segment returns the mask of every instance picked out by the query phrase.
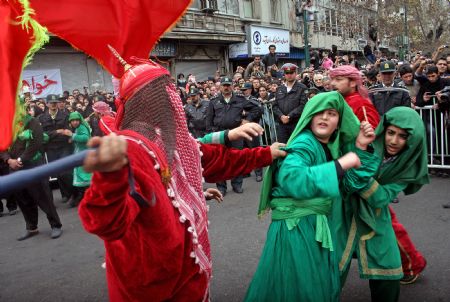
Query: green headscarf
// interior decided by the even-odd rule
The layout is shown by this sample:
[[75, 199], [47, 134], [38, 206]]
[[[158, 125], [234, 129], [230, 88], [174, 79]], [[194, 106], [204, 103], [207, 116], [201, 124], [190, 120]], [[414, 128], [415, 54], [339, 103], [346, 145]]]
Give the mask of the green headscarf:
[[78, 111], [73, 111], [75, 112], [71, 112], [69, 116], [69, 122], [71, 122], [73, 120], [80, 120], [80, 125], [84, 125], [88, 130], [90, 134], [91, 133], [91, 129], [89, 124], [87, 123], [83, 117]]
[[375, 152], [382, 158], [384, 158], [385, 150], [385, 131], [388, 126], [392, 125], [405, 130], [408, 134], [407, 142], [405, 147], [393, 162], [381, 168], [378, 175], [377, 180], [380, 184], [386, 184], [394, 182], [406, 183], [408, 185], [404, 191], [405, 194], [412, 194], [418, 191], [424, 184], [428, 184], [429, 180], [427, 162], [427, 155], [426, 134], [424, 124], [419, 114], [413, 109], [406, 107], [397, 107], [390, 110], [384, 115], [383, 119], [378, 126], [376, 130], [376, 139], [374, 143]]
[[338, 111], [339, 115], [339, 121], [338, 128], [328, 143], [328, 147], [333, 157], [336, 158], [340, 156], [340, 147], [355, 140], [359, 132], [359, 121], [340, 93], [336, 91], [327, 92], [319, 94], [310, 99], [304, 108], [302, 115], [296, 127], [290, 137], [287, 144], [288, 149], [290, 144], [304, 129], [308, 128], [312, 119], [316, 114], [328, 109], [334, 109]]
[[[286, 151], [289, 152], [289, 147], [292, 141], [304, 130], [308, 128], [312, 119], [316, 114], [328, 109], [334, 109], [338, 111], [339, 115], [339, 120], [338, 127], [327, 145], [333, 158], [338, 158], [341, 154], [341, 150], [343, 146], [349, 143], [354, 142], [359, 132], [359, 121], [340, 93], [333, 91], [319, 94], [310, 99], [304, 108], [300, 119], [295, 129], [289, 139], [287, 144]], [[274, 161], [265, 174], [261, 192], [260, 207], [259, 205], [258, 215], [261, 216], [267, 211], [270, 205], [272, 187], [273, 185], [273, 173], [278, 165], [278, 161]]]

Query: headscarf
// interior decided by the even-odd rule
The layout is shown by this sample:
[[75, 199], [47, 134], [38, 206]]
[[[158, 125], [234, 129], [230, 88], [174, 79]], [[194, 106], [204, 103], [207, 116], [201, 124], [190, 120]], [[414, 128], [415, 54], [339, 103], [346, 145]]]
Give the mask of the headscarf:
[[395, 182], [409, 184], [404, 190], [405, 195], [412, 194], [418, 191], [424, 184], [428, 184], [429, 180], [427, 163], [427, 155], [426, 134], [424, 124], [421, 118], [417, 112], [409, 107], [396, 107], [390, 110], [383, 116], [383, 120], [376, 129], [376, 139], [373, 144], [378, 155], [383, 159], [385, 152], [385, 132], [388, 126], [392, 125], [405, 130], [408, 134], [407, 142], [405, 147], [393, 162], [381, 168], [377, 180], [381, 184], [386, 184]]
[[[318, 94], [310, 99], [305, 106], [299, 121], [288, 141], [286, 149], [289, 153], [290, 146], [296, 137], [304, 130], [308, 128], [312, 119], [316, 114], [328, 109], [334, 109], [338, 111], [339, 115], [339, 120], [338, 127], [333, 135], [327, 145], [333, 158], [338, 158], [341, 154], [342, 147], [347, 144], [355, 140], [359, 132], [359, 122], [352, 110], [347, 104], [341, 94], [335, 91]], [[261, 192], [261, 197], [258, 215], [260, 216], [264, 214], [270, 206], [271, 194], [273, 183], [273, 173], [278, 165], [278, 160], [275, 160], [265, 174]]]
[[87, 123], [83, 117], [78, 111], [73, 111], [75, 112], [71, 112], [69, 116], [69, 122], [73, 121], [74, 120], [80, 120], [80, 125], [82, 125], [87, 128], [87, 129], [91, 134], [91, 129], [89, 124]]
[[296, 127], [288, 140], [287, 149], [291, 143], [304, 129], [308, 128], [312, 119], [316, 114], [328, 109], [334, 109], [338, 111], [339, 115], [339, 119], [338, 128], [328, 143], [328, 147], [333, 157], [336, 158], [340, 156], [340, 147], [343, 145], [355, 140], [359, 132], [359, 122], [352, 110], [345, 101], [341, 94], [336, 91], [332, 91], [319, 94], [310, 99], [305, 106], [300, 119], [298, 122]]
[[357, 86], [357, 90], [360, 95], [364, 98], [368, 99], [368, 93], [367, 89], [364, 85], [362, 79], [362, 77], [359, 70], [353, 66], [349, 65], [343, 65], [331, 70], [330, 71], [329, 76], [332, 78], [341, 77], [345, 77], [356, 82]]
[[103, 116], [114, 116], [115, 113], [112, 110], [110, 106], [106, 103], [102, 101], [97, 101], [99, 102], [95, 102], [92, 106], [93, 111], [98, 113], [102, 115]]

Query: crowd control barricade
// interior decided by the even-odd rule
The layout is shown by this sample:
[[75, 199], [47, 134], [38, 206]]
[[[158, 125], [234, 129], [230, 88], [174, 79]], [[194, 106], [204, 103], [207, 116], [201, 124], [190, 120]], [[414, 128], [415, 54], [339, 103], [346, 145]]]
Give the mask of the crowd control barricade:
[[275, 119], [275, 116], [273, 110], [274, 98], [262, 104], [263, 110], [263, 114], [260, 123], [264, 130], [263, 134], [260, 138], [261, 146], [269, 146], [277, 141], [277, 128], [278, 124]]
[[448, 125], [448, 116], [433, 108], [433, 106], [415, 107], [425, 124], [427, 137], [428, 167], [431, 168], [450, 169], [450, 154], [449, 145], [450, 125]]

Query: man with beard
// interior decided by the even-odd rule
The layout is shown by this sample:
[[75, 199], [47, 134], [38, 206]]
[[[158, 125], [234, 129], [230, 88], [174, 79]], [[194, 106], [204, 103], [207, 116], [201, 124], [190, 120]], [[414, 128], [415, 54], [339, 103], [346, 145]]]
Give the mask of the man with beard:
[[377, 110], [368, 98], [368, 93], [362, 82], [362, 78], [360, 72], [355, 67], [348, 65], [342, 65], [330, 71], [331, 84], [335, 90], [339, 91], [360, 121], [367, 120], [375, 129], [380, 120]]
[[304, 107], [307, 101], [307, 97], [305, 93], [307, 87], [303, 84], [296, 80], [298, 67], [294, 64], [288, 63], [281, 66], [284, 73], [286, 84], [279, 87], [275, 95], [275, 100], [273, 108], [274, 114], [280, 123], [278, 131], [278, 141], [282, 143], [286, 143], [293, 131], [302, 113]]
[[[118, 131], [102, 138], [93, 138], [88, 146], [99, 146], [98, 150], [89, 153], [84, 164], [85, 171], [94, 171], [91, 185], [79, 207], [79, 213], [84, 227], [104, 240], [106, 251], [106, 269], [110, 301], [145, 301], [150, 297], [152, 301], [208, 301], [211, 272], [211, 255], [208, 234], [207, 206], [203, 191], [202, 176], [209, 182], [215, 182], [246, 173], [255, 168], [270, 164], [275, 157], [286, 155], [278, 149], [279, 145], [265, 148], [240, 150], [228, 149], [220, 145], [203, 145], [189, 135], [182, 103], [170, 78], [169, 72], [156, 63], [141, 59], [136, 59], [122, 78], [115, 127]], [[229, 100], [232, 90], [224, 89], [224, 95]]]
[[203, 137], [206, 133], [206, 118], [209, 105], [209, 101], [200, 99], [199, 91], [196, 87], [192, 86], [190, 89], [188, 96], [191, 98], [191, 102], [185, 106], [186, 116], [189, 130], [194, 137], [197, 138]]
[[[220, 88], [221, 92], [217, 97], [211, 99], [208, 110], [206, 122], [206, 127], [208, 132], [213, 132], [232, 129], [244, 123], [257, 121], [261, 116], [261, 112], [259, 106], [249, 101], [242, 95], [234, 93], [232, 89], [232, 80], [226, 77], [221, 80], [221, 84]], [[231, 184], [234, 192], [239, 193], [243, 193], [242, 185], [243, 181], [243, 176], [239, 176], [232, 179]], [[218, 189], [225, 196], [227, 192], [227, 185], [225, 181], [216, 183]], [[232, 148], [243, 149], [243, 140], [239, 140], [231, 143]], [[243, 115], [245, 110], [245, 118]]]

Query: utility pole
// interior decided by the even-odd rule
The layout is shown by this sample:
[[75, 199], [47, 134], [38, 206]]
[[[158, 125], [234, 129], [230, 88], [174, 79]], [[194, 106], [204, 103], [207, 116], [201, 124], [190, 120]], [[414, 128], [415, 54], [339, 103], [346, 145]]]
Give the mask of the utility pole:
[[404, 3], [404, 30], [405, 38], [404, 42], [405, 60], [411, 59], [409, 57], [409, 36], [408, 32], [407, 13], [407, 0], [405, 0]]
[[304, 1], [302, 4], [303, 22], [304, 37], [304, 41], [305, 65], [306, 68], [310, 67], [310, 63], [309, 46], [309, 42], [308, 19], [308, 12], [306, 8], [306, 3], [307, 5], [308, 1]]

